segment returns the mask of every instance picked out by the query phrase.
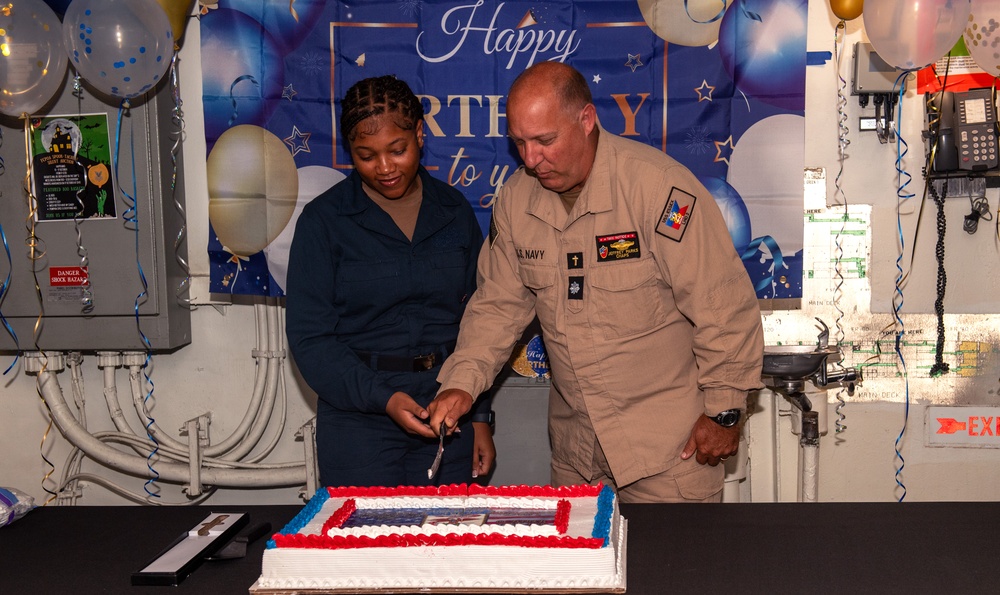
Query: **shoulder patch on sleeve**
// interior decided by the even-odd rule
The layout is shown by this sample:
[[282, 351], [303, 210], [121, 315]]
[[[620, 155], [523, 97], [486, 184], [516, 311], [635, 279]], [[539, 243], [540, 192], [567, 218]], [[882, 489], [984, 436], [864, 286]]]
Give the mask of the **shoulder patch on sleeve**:
[[655, 229], [657, 233], [679, 243], [682, 239], [695, 205], [697, 197], [673, 186]]
[[498, 236], [498, 230], [495, 219], [495, 211], [491, 211], [491, 216], [489, 228], [489, 246], [491, 250]]

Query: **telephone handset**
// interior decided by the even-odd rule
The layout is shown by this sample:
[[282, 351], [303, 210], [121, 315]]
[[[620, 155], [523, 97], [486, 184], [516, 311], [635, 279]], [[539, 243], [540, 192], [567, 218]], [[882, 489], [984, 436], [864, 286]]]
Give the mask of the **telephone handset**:
[[937, 125], [937, 149], [932, 169], [938, 172], [961, 170], [976, 171], [995, 169], [1000, 165], [996, 130], [997, 122], [996, 109], [991, 88], [976, 88], [963, 92], [944, 92], [934, 95], [931, 102], [937, 109], [937, 114], [931, 114], [929, 118], [941, 118]]

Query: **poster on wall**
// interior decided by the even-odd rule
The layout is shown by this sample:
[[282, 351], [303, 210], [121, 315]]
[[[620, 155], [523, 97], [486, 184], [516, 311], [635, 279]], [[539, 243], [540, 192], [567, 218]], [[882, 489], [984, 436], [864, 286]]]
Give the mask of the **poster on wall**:
[[35, 203], [34, 217], [36, 222], [41, 222], [71, 219], [115, 219], [117, 215], [114, 197], [114, 183], [112, 177], [110, 142], [107, 113], [38, 117], [31, 120], [31, 149], [32, 157], [31, 182]]
[[301, 206], [351, 173], [349, 151], [337, 131], [342, 94], [363, 78], [392, 74], [404, 79], [424, 102], [426, 139], [422, 163], [431, 173], [463, 192], [473, 207], [485, 233], [496, 192], [520, 164], [506, 133], [506, 92], [514, 78], [532, 64], [547, 60], [566, 62], [581, 71], [589, 83], [603, 129], [657, 147], [690, 168], [714, 195], [760, 299], [802, 297], [804, 110], [807, 0], [676, 0], [598, 1], [376, 0], [347, 4], [337, 0], [298, 0], [288, 3], [253, 0], [201, 0], [201, 47], [209, 193], [211, 292], [274, 296], [284, 296], [288, 249]]

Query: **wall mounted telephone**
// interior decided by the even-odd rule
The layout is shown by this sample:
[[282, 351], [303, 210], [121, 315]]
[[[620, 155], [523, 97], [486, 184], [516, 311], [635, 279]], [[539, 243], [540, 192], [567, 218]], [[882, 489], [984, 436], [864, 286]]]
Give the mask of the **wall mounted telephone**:
[[977, 88], [962, 92], [940, 92], [932, 95], [928, 104], [928, 125], [930, 142], [937, 145], [931, 170], [938, 173], [963, 170], [975, 172], [997, 169], [1000, 164], [998, 153], [996, 108], [991, 88]]

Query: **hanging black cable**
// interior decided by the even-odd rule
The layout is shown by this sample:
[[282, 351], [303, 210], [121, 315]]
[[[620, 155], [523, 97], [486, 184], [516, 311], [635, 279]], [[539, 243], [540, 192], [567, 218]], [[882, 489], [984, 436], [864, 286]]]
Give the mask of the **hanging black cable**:
[[944, 209], [944, 204], [947, 194], [948, 180], [942, 181], [942, 193], [938, 192], [934, 180], [928, 180], [930, 193], [938, 209], [936, 223], [938, 233], [935, 254], [938, 263], [936, 288], [935, 311], [937, 318], [937, 339], [935, 353], [935, 362], [930, 371], [931, 378], [949, 372], [949, 365], [943, 361], [944, 338], [945, 330], [943, 317], [944, 313], [943, 303], [946, 289], [947, 277], [944, 265], [944, 241], [946, 229], [946, 219]]

